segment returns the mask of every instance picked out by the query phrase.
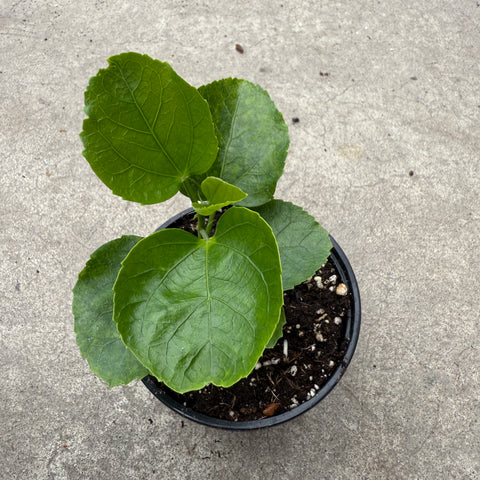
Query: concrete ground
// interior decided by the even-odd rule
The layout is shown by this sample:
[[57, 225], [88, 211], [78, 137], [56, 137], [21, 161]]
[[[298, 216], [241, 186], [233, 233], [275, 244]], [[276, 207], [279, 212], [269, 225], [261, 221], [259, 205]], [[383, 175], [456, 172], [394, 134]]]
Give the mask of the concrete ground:
[[[84, 0], [2, 0], [0, 8], [0, 274], [0, 479], [183, 479], [280, 480], [423, 479], [480, 479], [480, 297], [478, 293], [480, 262], [480, 4], [475, 0], [436, 0], [276, 1]], [[268, 430], [238, 433], [210, 429], [181, 419], [154, 399], [141, 383], [110, 389], [90, 372], [76, 345], [71, 310], [71, 289], [92, 250], [123, 233], [145, 235], [189, 203], [179, 196], [161, 205], [144, 207], [117, 199], [95, 176], [81, 154], [83, 89], [108, 56], [132, 49], [169, 62], [188, 81], [197, 86], [231, 75], [255, 81], [268, 90], [290, 127], [291, 144], [286, 170], [276, 194], [309, 210], [344, 247], [356, 272], [363, 300], [362, 332], [356, 354], [342, 382], [320, 405], [295, 421]], [[234, 49], [237, 43], [244, 47], [243, 55]]]

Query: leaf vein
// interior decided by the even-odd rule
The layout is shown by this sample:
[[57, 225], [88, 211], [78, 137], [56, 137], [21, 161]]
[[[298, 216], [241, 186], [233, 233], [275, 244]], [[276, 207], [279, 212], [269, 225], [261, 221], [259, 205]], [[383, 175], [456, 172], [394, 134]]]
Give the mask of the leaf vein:
[[[181, 174], [181, 172], [177, 165], [170, 156], [156, 134], [145, 115], [141, 107], [138, 102], [134, 92], [128, 83], [121, 68], [119, 68], [120, 73], [125, 84], [130, 92], [131, 96], [135, 103], [135, 104], [152, 136], [162, 152], [164, 153], [165, 157], [169, 162], [177, 171], [177, 172]], [[142, 77], [143, 75], [143, 68], [142, 70]]]
[[130, 165], [129, 167], [119, 172], [112, 173], [112, 175], [119, 175], [127, 171], [131, 168], [136, 168], [145, 172], [153, 174], [159, 176], [173, 178], [178, 178], [177, 176], [173, 175], [166, 174], [150, 170], [142, 166], [135, 164], [128, 159], [117, 150], [117, 149], [99, 129], [98, 132], [106, 142], [110, 145], [110, 149], [120, 158]]

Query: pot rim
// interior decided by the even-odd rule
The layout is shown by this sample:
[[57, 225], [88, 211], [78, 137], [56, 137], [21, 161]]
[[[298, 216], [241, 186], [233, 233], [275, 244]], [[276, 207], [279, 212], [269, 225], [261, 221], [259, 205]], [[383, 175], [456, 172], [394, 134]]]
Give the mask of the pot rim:
[[[342, 363], [338, 366], [330, 377], [313, 398], [288, 411], [275, 416], [262, 418], [257, 420], [239, 421], [232, 421], [208, 416], [183, 405], [175, 400], [158, 384], [156, 379], [150, 374], [141, 380], [154, 396], [164, 404], [187, 419], [207, 426], [231, 430], [253, 430], [278, 425], [297, 417], [316, 405], [328, 395], [341, 379], [354, 354], [360, 333], [361, 317], [361, 304], [358, 284], [352, 268], [344, 252], [333, 237], [329, 235], [333, 246], [330, 255], [337, 269], [342, 281], [352, 293], [352, 304], [347, 318], [345, 338], [349, 341]], [[171, 218], [160, 226], [157, 231], [166, 228], [180, 218], [192, 212], [193, 208], [188, 208]]]

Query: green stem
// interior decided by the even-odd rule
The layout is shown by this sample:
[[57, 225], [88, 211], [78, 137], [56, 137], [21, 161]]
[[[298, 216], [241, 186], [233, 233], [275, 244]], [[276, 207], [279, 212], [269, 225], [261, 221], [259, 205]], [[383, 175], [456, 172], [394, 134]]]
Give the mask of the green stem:
[[214, 213], [210, 215], [208, 221], [206, 229], [206, 232], [207, 234], [209, 238], [213, 227], [215, 215], [216, 212], [214, 212]]
[[197, 230], [198, 234], [198, 237], [202, 237], [203, 239], [208, 240], [209, 236], [205, 228], [205, 217], [201, 215], [197, 214], [198, 224]]
[[192, 188], [192, 185], [190, 181], [189, 180], [191, 179], [187, 179], [187, 180], [183, 182], [181, 186], [184, 190], [186, 194], [192, 201], [196, 201], [197, 200], [197, 196]]

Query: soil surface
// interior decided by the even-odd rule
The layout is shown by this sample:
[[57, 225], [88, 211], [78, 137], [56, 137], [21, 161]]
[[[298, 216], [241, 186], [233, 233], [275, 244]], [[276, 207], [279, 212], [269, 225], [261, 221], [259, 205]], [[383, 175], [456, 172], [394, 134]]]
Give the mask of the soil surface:
[[[283, 330], [283, 336], [274, 347], [266, 350], [250, 375], [228, 388], [209, 385], [200, 390], [181, 394], [172, 391], [162, 384], [162, 388], [178, 401], [188, 407], [212, 417], [236, 421], [254, 420], [282, 413], [291, 409], [312, 398], [342, 362], [348, 343], [345, 339], [345, 317], [350, 307], [351, 294], [341, 295], [342, 286], [339, 275], [331, 259], [310, 279], [284, 293], [284, 304], [286, 320]], [[172, 226], [192, 231], [194, 227], [190, 220], [181, 220]]]

